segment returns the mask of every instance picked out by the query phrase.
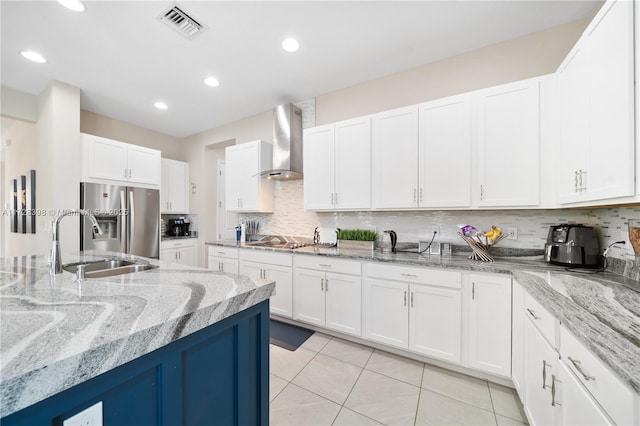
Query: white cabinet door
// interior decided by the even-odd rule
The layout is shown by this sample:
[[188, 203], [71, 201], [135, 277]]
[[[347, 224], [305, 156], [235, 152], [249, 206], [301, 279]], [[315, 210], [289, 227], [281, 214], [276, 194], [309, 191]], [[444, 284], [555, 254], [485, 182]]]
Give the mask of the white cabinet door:
[[266, 142], [258, 140], [227, 147], [225, 151], [226, 170], [227, 174], [225, 178], [225, 191], [226, 207], [228, 211], [249, 212], [273, 212], [273, 194], [271, 181], [261, 178], [258, 174], [270, 167], [271, 161], [272, 145]]
[[134, 145], [128, 145], [128, 160], [129, 180], [131, 183], [152, 184], [158, 184], [161, 180], [161, 158], [160, 151]]
[[472, 150], [471, 103], [471, 95], [467, 94], [421, 104], [419, 112], [419, 207], [469, 207], [471, 203], [471, 154]]
[[195, 249], [193, 248], [184, 248], [179, 251], [179, 255], [178, 263], [185, 265], [194, 266], [195, 266]]
[[408, 293], [408, 287], [407, 283], [402, 283], [371, 278], [366, 278], [365, 283], [365, 337], [371, 340], [406, 349], [408, 348], [408, 307], [407, 303]]
[[273, 265], [264, 265], [264, 270], [263, 277], [276, 283], [275, 295], [270, 298], [270, 312], [279, 315], [291, 318], [293, 315], [293, 284], [292, 269], [293, 268]]
[[618, 0], [607, 2], [586, 31], [589, 54], [589, 78], [588, 91], [589, 95], [590, 150], [589, 169], [587, 173], [586, 198], [592, 200], [634, 195], [635, 148], [634, 135], [634, 80], [633, 1]]
[[371, 205], [371, 121], [368, 117], [340, 122], [335, 125], [335, 187], [334, 204], [337, 209], [369, 209]]
[[161, 199], [161, 212], [166, 213], [188, 213], [188, 163], [164, 158], [162, 158], [161, 165], [161, 170], [162, 182], [160, 195]]
[[325, 325], [325, 276], [324, 272], [304, 269], [295, 269], [294, 289], [295, 297], [293, 318], [302, 321], [321, 326]]
[[373, 207], [377, 209], [392, 209], [413, 208], [417, 207], [418, 187], [418, 106], [411, 106], [373, 115], [372, 122], [373, 190]]
[[461, 319], [462, 315], [461, 294], [460, 289], [452, 289], [410, 284], [409, 332], [409, 349], [421, 353], [437, 358], [457, 363], [461, 362]]
[[552, 406], [551, 388], [552, 384], [552, 376], [559, 374], [559, 356], [544, 339], [527, 318], [524, 322], [525, 338], [525, 368], [526, 398], [525, 409], [528, 419], [532, 425], [554, 425], [559, 418], [561, 412], [558, 406]]
[[587, 391], [582, 387], [580, 383], [569, 369], [563, 362], [558, 362], [558, 370], [551, 379], [556, 381], [551, 385], [556, 387], [555, 398], [553, 402], [561, 407], [561, 417], [557, 423], [562, 425], [569, 426], [608, 425], [614, 424], [603, 411]]
[[511, 377], [511, 278], [487, 275], [469, 274], [470, 294], [468, 318], [468, 330], [469, 366], [498, 375], [507, 377]]
[[585, 42], [579, 41], [561, 65], [558, 71], [558, 83], [560, 111], [560, 138], [559, 157], [557, 163], [557, 180], [558, 200], [561, 204], [580, 201], [582, 190], [578, 180], [584, 178], [583, 172], [588, 169], [589, 131], [588, 121], [589, 109], [588, 78], [588, 55]]
[[239, 265], [237, 260], [219, 257], [209, 256], [208, 259], [208, 269], [214, 270], [220, 272], [238, 274], [238, 269]]
[[334, 124], [328, 125], [305, 130], [304, 134], [303, 143], [304, 177], [303, 181], [304, 189], [304, 205], [305, 209], [314, 210], [328, 210], [333, 209], [334, 187], [334, 163], [335, 159], [334, 146]]
[[539, 146], [540, 121], [539, 116], [539, 79], [531, 79], [476, 92], [478, 106], [477, 175], [475, 181], [475, 186], [477, 205], [483, 207], [520, 206], [535, 206], [539, 204], [539, 175], [540, 171]]
[[335, 330], [348, 334], [361, 336], [361, 298], [362, 292], [360, 276], [353, 276], [342, 274], [326, 273], [325, 278], [326, 312], [326, 327]]
[[128, 167], [127, 163], [128, 149], [127, 144], [120, 142], [104, 138], [86, 134], [82, 134], [83, 150], [86, 150], [87, 156], [82, 160], [88, 162], [86, 169], [89, 177], [97, 179], [104, 179], [120, 181], [126, 181], [128, 177]]

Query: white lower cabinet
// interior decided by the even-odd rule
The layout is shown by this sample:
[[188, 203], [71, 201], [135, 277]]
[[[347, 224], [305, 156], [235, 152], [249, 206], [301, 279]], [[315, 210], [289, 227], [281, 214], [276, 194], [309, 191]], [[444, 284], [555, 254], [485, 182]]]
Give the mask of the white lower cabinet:
[[231, 273], [238, 274], [238, 249], [234, 248], [218, 246], [209, 246], [208, 251], [208, 268], [220, 272]]
[[180, 239], [178, 240], [169, 240], [161, 241], [160, 248], [160, 260], [186, 265], [194, 266], [196, 265], [195, 244], [195, 239]]
[[462, 315], [461, 292], [461, 272], [440, 271], [409, 267], [374, 264], [366, 264], [365, 297], [365, 337], [378, 342], [460, 364], [461, 356], [461, 319]]
[[294, 311], [293, 318], [302, 321], [344, 333], [359, 336], [361, 335], [361, 266], [360, 262], [329, 259], [313, 256], [296, 256], [294, 278]]
[[468, 363], [470, 367], [502, 376], [511, 377], [511, 278], [502, 276], [479, 274], [468, 274], [470, 290], [468, 309]]
[[293, 316], [293, 306], [292, 254], [288, 253], [277, 253], [269, 251], [248, 249], [239, 251], [239, 273], [257, 279], [266, 279], [270, 281], [275, 281], [276, 285], [275, 292], [270, 299], [270, 313], [290, 318]]
[[558, 363], [558, 377], [552, 375], [552, 392], [555, 388], [555, 395], [552, 399], [557, 406], [561, 406], [561, 413], [556, 424], [569, 426], [578, 425], [608, 425], [613, 424], [600, 407], [583, 387], [575, 376], [563, 362]]

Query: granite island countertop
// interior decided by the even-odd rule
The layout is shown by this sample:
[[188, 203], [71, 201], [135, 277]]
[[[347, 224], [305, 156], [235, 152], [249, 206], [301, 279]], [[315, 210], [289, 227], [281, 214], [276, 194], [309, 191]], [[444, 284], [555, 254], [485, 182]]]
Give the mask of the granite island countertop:
[[558, 318], [565, 327], [617, 374], [619, 378], [640, 394], [640, 283], [616, 274], [585, 269], [572, 269], [547, 263], [539, 256], [497, 257], [495, 262], [484, 262], [471, 260], [464, 254], [448, 256], [432, 256], [415, 253], [385, 253], [378, 251], [370, 252], [311, 246], [290, 250], [256, 247], [246, 243], [224, 241], [206, 244], [261, 250], [287, 251], [301, 255], [322, 256], [371, 262], [385, 262], [414, 266], [511, 275], [530, 294], [552, 314]]
[[255, 280], [242, 276], [116, 253], [85, 252], [80, 255], [62, 255], [65, 263], [117, 257], [158, 265], [157, 269], [105, 278], [94, 278], [78, 283], [74, 274], [67, 272], [55, 276], [54, 282], [49, 277], [48, 256], [28, 256], [0, 259], [0, 417], [6, 416], [139, 357], [268, 299], [274, 291], [275, 283], [264, 280]]

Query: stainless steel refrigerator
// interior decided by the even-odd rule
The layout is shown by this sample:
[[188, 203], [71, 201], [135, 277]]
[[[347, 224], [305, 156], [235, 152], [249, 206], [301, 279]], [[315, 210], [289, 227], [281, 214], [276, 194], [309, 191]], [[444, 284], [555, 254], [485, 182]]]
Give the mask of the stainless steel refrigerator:
[[90, 210], [96, 218], [103, 232], [102, 235], [96, 235], [93, 231], [90, 219], [86, 216], [81, 216], [80, 235], [80, 250], [94, 249], [118, 252], [159, 259], [160, 223], [159, 200], [159, 190], [115, 185], [87, 183], [81, 183], [80, 192], [80, 204], [82, 209]]

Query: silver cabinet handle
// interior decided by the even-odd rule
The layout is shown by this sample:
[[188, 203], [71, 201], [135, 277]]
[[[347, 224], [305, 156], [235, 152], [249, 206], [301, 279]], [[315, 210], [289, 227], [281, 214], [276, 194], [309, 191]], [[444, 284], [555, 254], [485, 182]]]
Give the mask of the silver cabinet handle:
[[475, 298], [475, 282], [472, 282], [472, 300], [476, 299]]
[[321, 278], [321, 291], [324, 291], [324, 280], [325, 279]]
[[128, 177], [127, 174], [127, 170], [125, 167], [124, 172], [124, 178], [126, 179]]
[[331, 193], [331, 204], [334, 205], [334, 193]]
[[480, 200], [483, 200], [484, 196], [484, 187], [481, 183], [480, 188]]
[[542, 379], [542, 389], [546, 389], [547, 388], [546, 383], [546, 378], [547, 370], [546, 372], [547, 367], [551, 367], [552, 366], [545, 361], [547, 360], [543, 360]]
[[561, 382], [561, 380], [557, 379], [556, 375], [552, 375], [552, 380], [551, 391], [552, 399], [551, 403], [552, 407], [560, 406], [563, 405], [556, 401], [556, 382], [562, 383]]
[[330, 280], [326, 279], [325, 280], [325, 292], [329, 291], [328, 290], [328, 281]]
[[414, 306], [414, 292], [411, 292], [410, 299], [410, 304], [413, 309]]
[[225, 264], [221, 263], [219, 265], [219, 270], [220, 272], [224, 272], [224, 265]]
[[583, 173], [585, 173], [586, 172], [581, 169], [579, 171], [579, 191], [581, 191], [585, 190], [583, 183]]
[[413, 202], [416, 202], [417, 200], [417, 191], [415, 187], [413, 190]]
[[574, 192], [578, 192], [578, 170], [574, 171]]
[[401, 276], [406, 277], [417, 278], [417, 275], [413, 274], [403, 273], [401, 273]]
[[407, 291], [404, 291], [404, 306], [407, 306]]
[[532, 309], [528, 308], [526, 308], [526, 309], [533, 318], [533, 319], [538, 320], [542, 318], [540, 317], [538, 317]]
[[572, 363], [578, 372], [583, 376], [586, 381], [592, 380], [596, 380], [595, 376], [590, 375], [585, 372], [582, 368], [581, 363], [580, 361], [571, 357], [567, 357]]
[[329, 268], [332, 266], [329, 264], [317, 264], [321, 267], [325, 267]]
[[423, 200], [423, 188], [420, 188], [419, 195], [419, 201], [422, 202]]

